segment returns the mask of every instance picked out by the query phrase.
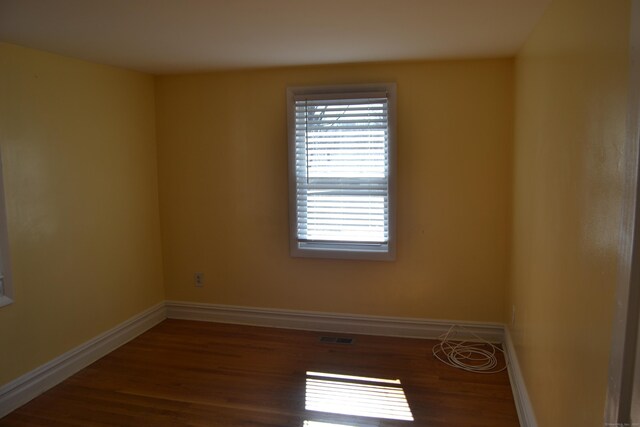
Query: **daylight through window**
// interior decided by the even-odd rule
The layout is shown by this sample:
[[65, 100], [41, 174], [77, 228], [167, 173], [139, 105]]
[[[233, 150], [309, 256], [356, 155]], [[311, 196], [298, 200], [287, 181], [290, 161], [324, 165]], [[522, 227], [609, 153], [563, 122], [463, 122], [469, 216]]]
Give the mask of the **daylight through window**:
[[374, 259], [392, 259], [394, 255], [393, 203], [394, 161], [394, 124], [395, 85], [382, 85], [376, 87], [296, 89], [289, 89], [290, 161], [291, 186], [290, 190], [292, 254], [300, 256], [339, 257]]

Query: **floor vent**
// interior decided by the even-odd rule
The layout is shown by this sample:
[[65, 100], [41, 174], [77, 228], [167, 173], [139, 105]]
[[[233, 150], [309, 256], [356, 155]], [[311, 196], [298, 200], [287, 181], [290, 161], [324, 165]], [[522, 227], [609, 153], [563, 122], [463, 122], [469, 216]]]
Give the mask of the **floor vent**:
[[321, 338], [320, 336], [320, 342], [325, 343], [347, 344], [352, 344], [353, 342], [353, 338], [341, 337], [322, 336]]

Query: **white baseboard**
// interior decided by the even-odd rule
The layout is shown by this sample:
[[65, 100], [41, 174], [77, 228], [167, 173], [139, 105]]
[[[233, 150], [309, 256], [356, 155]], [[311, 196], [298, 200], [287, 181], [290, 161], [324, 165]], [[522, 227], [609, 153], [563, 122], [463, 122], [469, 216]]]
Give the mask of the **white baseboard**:
[[332, 332], [416, 338], [434, 339], [446, 332], [454, 324], [465, 326], [469, 331], [490, 342], [503, 342], [504, 325], [498, 323], [478, 322], [464, 322], [433, 320], [428, 319], [387, 317], [289, 310], [206, 304], [177, 301], [166, 301], [167, 317], [175, 319], [194, 320], [259, 326]]
[[454, 324], [461, 325], [478, 336], [490, 342], [502, 343], [508, 362], [508, 373], [521, 427], [538, 427], [510, 335], [505, 325], [498, 323], [445, 321], [437, 320], [356, 315], [245, 307], [194, 303], [178, 301], [166, 301], [167, 318], [238, 324], [293, 329], [402, 337], [430, 339], [438, 338]]
[[533, 409], [519, 364], [514, 345], [508, 327], [504, 327], [504, 348], [508, 363], [508, 371], [511, 386], [521, 427], [536, 427], [538, 426]]
[[499, 323], [446, 321], [417, 318], [402, 318], [259, 308], [195, 303], [176, 301], [166, 301], [155, 306], [7, 384], [0, 388], [0, 418], [6, 415], [115, 349], [156, 325], [166, 318], [215, 322], [292, 329], [429, 339], [437, 338], [448, 330], [452, 324], [461, 325], [481, 338], [494, 343], [503, 343], [508, 362], [508, 371], [521, 427], [538, 427], [508, 328]]
[[103, 333], [5, 385], [0, 388], [0, 418], [8, 414], [90, 364], [159, 323], [166, 318], [165, 313], [165, 303], [160, 303], [131, 318], [110, 330]]

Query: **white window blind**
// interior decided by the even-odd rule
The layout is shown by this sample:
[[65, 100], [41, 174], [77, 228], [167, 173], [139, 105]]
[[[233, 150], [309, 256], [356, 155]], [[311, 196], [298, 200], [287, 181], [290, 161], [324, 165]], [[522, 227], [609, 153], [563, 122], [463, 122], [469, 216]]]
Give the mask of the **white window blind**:
[[390, 183], [391, 161], [390, 110], [389, 91], [380, 91], [294, 94], [291, 101], [293, 105], [293, 139], [293, 171], [295, 182], [295, 208], [294, 244], [298, 250], [351, 252], [389, 254], [391, 229], [391, 187]]

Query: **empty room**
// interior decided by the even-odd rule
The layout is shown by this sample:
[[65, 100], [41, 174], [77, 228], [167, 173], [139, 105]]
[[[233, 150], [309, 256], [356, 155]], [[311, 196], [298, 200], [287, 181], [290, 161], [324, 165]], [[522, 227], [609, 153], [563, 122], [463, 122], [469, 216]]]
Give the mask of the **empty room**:
[[294, 426], [299, 427], [640, 426], [640, 369], [635, 370], [640, 290], [636, 243], [640, 98], [640, 0], [65, 0], [0, 0], [0, 426]]

